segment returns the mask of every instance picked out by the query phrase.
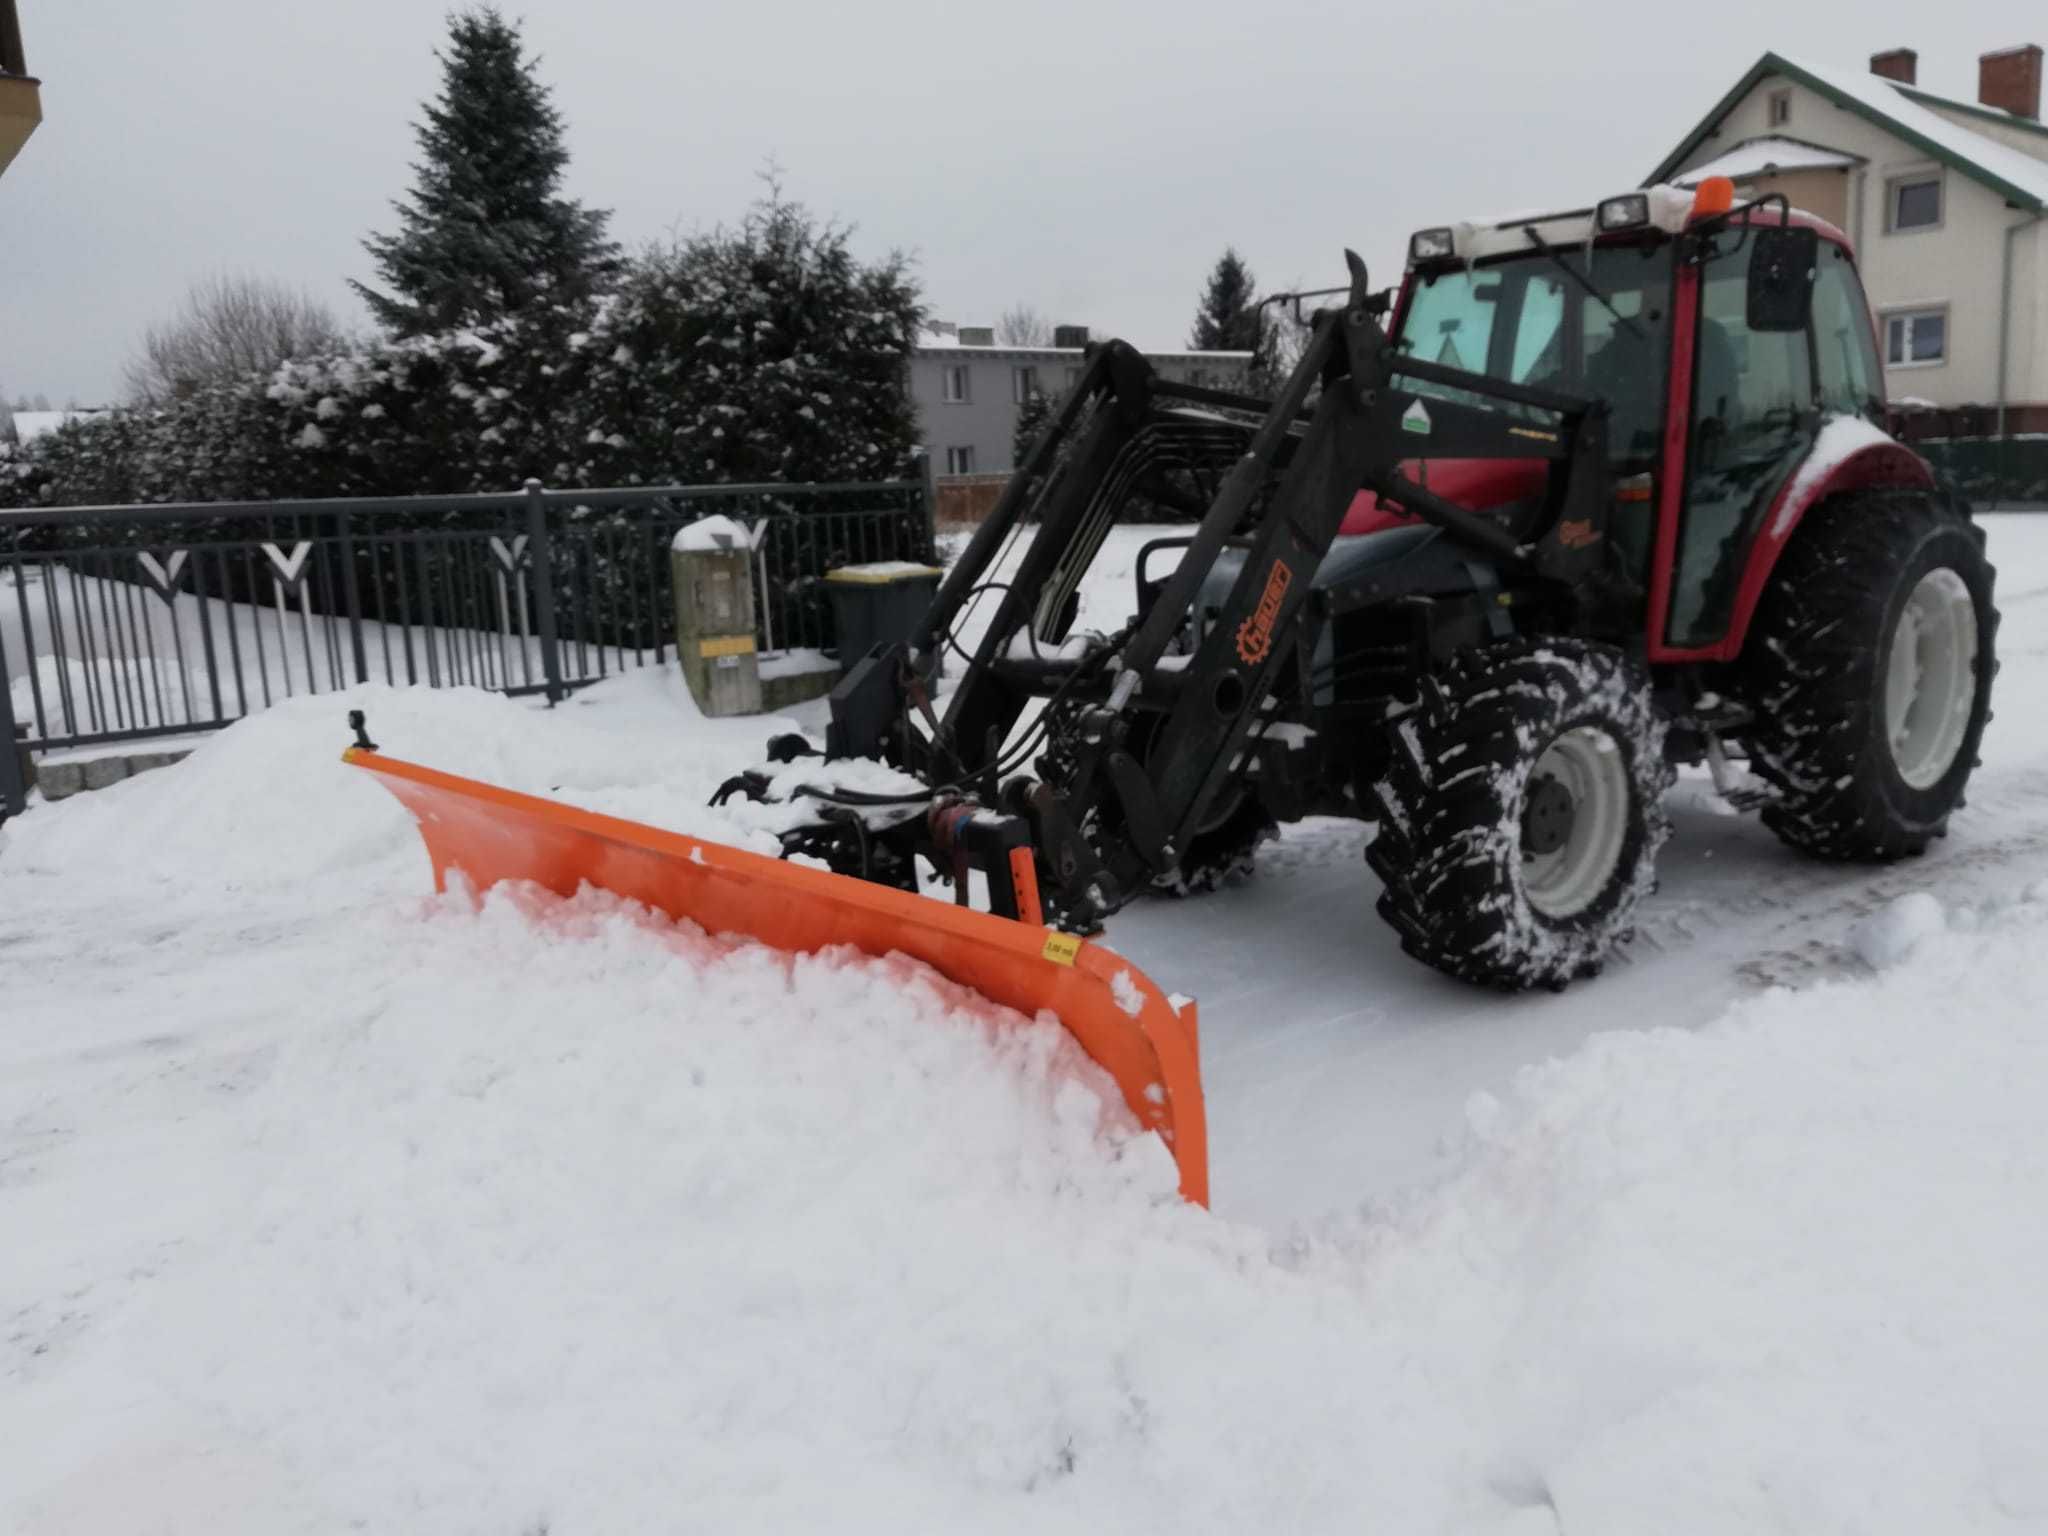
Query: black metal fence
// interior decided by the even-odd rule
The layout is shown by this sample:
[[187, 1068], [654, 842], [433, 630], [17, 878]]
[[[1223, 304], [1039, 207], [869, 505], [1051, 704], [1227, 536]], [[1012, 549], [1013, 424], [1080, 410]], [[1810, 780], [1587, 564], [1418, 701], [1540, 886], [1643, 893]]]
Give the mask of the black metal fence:
[[2048, 436], [2019, 429], [2034, 421], [2038, 407], [2017, 408], [2010, 419], [1992, 404], [1949, 407], [1897, 405], [1891, 411], [1887, 428], [1928, 459], [1931, 465], [1981, 510], [2008, 508], [2038, 509], [2048, 505]]
[[[555, 698], [616, 671], [666, 663], [675, 632], [669, 547], [678, 529], [713, 514], [739, 523], [753, 547], [758, 643], [766, 654], [833, 648], [832, 618], [819, 578], [835, 565], [934, 557], [927, 480], [859, 484], [690, 486], [551, 491], [532, 481], [520, 492], [452, 497], [124, 506], [0, 512], [0, 744], [24, 731], [37, 752], [216, 729], [284, 698], [371, 682], [476, 687]], [[0, 750], [0, 811], [20, 808], [14, 755]]]

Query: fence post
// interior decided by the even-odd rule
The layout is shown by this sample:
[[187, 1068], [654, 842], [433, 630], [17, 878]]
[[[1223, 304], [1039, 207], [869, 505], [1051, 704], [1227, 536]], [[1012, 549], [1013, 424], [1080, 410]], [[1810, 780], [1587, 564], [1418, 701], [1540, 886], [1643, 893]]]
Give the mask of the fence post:
[[551, 706], [567, 696], [562, 686], [554, 584], [546, 505], [542, 484], [538, 479], [530, 478], [523, 482], [527, 499], [527, 533], [531, 573], [535, 589], [536, 616], [542, 648], [546, 698]]
[[[23, 747], [18, 738], [12, 703], [12, 681], [7, 668], [4, 645], [0, 645], [0, 823], [25, 810], [27, 787], [22, 769]], [[28, 662], [33, 668], [34, 660], [32, 653]], [[19, 567], [15, 577], [19, 580]]]
[[352, 517], [346, 510], [337, 516], [337, 532], [340, 544], [343, 592], [349, 625], [352, 659], [358, 684], [366, 684], [370, 679], [364, 638], [362, 604], [352, 542]]
[[936, 480], [932, 456], [927, 448], [919, 448], [914, 455], [914, 465], [924, 504], [927, 551], [931, 558], [936, 559], [938, 551], [936, 518], [937, 514]]

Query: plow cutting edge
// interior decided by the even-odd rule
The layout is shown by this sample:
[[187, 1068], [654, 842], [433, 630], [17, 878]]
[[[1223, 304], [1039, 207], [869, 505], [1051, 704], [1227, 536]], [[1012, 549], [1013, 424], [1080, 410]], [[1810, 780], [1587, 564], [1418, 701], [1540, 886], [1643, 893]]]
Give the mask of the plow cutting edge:
[[1206, 1127], [1198, 1064], [1196, 1012], [1192, 1001], [1176, 1010], [1154, 983], [1122, 957], [1080, 937], [958, 906], [486, 784], [355, 747], [343, 759], [374, 774], [415, 816], [432, 861], [437, 889], [446, 891], [450, 872], [459, 870], [479, 893], [505, 881], [528, 882], [567, 898], [587, 883], [717, 934], [745, 935], [780, 950], [802, 953], [845, 944], [877, 957], [899, 952], [924, 962], [948, 979], [1029, 1017], [1049, 1012], [1113, 1080], [1138, 1123], [1161, 1137], [1176, 1162], [1182, 1196], [1199, 1204], [1207, 1201]]

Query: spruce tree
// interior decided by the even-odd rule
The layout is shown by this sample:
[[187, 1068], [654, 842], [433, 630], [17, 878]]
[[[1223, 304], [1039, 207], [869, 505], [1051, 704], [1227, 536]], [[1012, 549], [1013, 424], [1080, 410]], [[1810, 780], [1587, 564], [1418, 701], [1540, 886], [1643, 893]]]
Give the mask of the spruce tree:
[[605, 285], [618, 268], [617, 248], [605, 235], [609, 215], [558, 195], [567, 156], [560, 117], [532, 61], [522, 55], [519, 29], [489, 5], [451, 16], [441, 92], [414, 129], [424, 157], [414, 167], [416, 183], [408, 201], [394, 204], [401, 222], [397, 234], [373, 234], [364, 241], [390, 293], [353, 283], [381, 325], [400, 337], [495, 321], [543, 302], [577, 301]]
[[1253, 274], [1233, 248], [1227, 248], [1211, 272], [1198, 307], [1189, 345], [1196, 351], [1247, 351], [1253, 354], [1249, 370], [1255, 384], [1270, 378], [1276, 364], [1274, 327], [1269, 316], [1260, 310]]
[[1013, 429], [1013, 469], [1021, 469], [1032, 448], [1057, 411], [1061, 401], [1042, 390], [1036, 390], [1019, 407]]

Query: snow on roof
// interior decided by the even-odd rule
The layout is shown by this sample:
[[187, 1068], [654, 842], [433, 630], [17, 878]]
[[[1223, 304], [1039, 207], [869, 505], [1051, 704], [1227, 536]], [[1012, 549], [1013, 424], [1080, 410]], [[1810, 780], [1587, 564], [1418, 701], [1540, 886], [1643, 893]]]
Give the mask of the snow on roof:
[[[1969, 116], [1992, 121], [2013, 128], [2048, 136], [2048, 126], [2035, 119], [1980, 101], [1948, 96], [1928, 90], [1916, 84], [1909, 86], [1900, 81], [1895, 87], [1910, 100], [1937, 108], [1961, 112]], [[1988, 58], [1997, 55], [1983, 55]]]
[[[938, 330], [927, 327], [920, 330], [914, 345], [915, 351], [963, 350], [990, 355], [1026, 354], [1051, 358], [1082, 359], [1086, 349], [1043, 345], [1016, 345], [999, 342], [987, 345], [962, 343], [957, 328]], [[1149, 358], [1166, 358], [1239, 364], [1247, 363], [1252, 355], [1250, 351], [1157, 349], [1139, 347], [1140, 353]]]
[[1859, 163], [1859, 157], [1792, 139], [1775, 136], [1763, 136], [1740, 143], [1712, 160], [1692, 168], [1673, 179], [1676, 185], [1690, 187], [1711, 176], [1721, 176], [1740, 181], [1771, 171], [1846, 167]]
[[1875, 114], [2030, 197], [2036, 205], [2048, 205], [2048, 164], [1959, 124], [1910, 99], [1893, 81], [1872, 74], [1821, 67], [1779, 55], [1780, 60], [1813, 77], [1828, 89], [1850, 99]]
[[2032, 211], [2048, 210], [2048, 165], [1919, 103], [1927, 97], [1915, 87], [1859, 71], [1817, 67], [1774, 52], [1765, 52], [1650, 174], [1646, 182], [1668, 181], [1754, 88], [1767, 77], [1777, 76], [1802, 84], [1893, 134], [1912, 147], [1957, 169], [2016, 205]]
[[[1581, 244], [1592, 236], [1594, 205], [1563, 211], [1525, 211], [1467, 220], [1451, 225], [1455, 255], [1469, 262], [1533, 249], [1525, 230], [1533, 227], [1546, 243], [1565, 246]], [[1693, 192], [1669, 186], [1648, 187], [1650, 224], [1667, 233], [1676, 234], [1684, 228], [1694, 202]], [[1621, 196], [1632, 189], [1620, 188], [1608, 196]]]
[[97, 410], [75, 409], [75, 410], [19, 411], [12, 413], [12, 421], [18, 441], [24, 445], [37, 438], [73, 421], [88, 419], [103, 413]]

